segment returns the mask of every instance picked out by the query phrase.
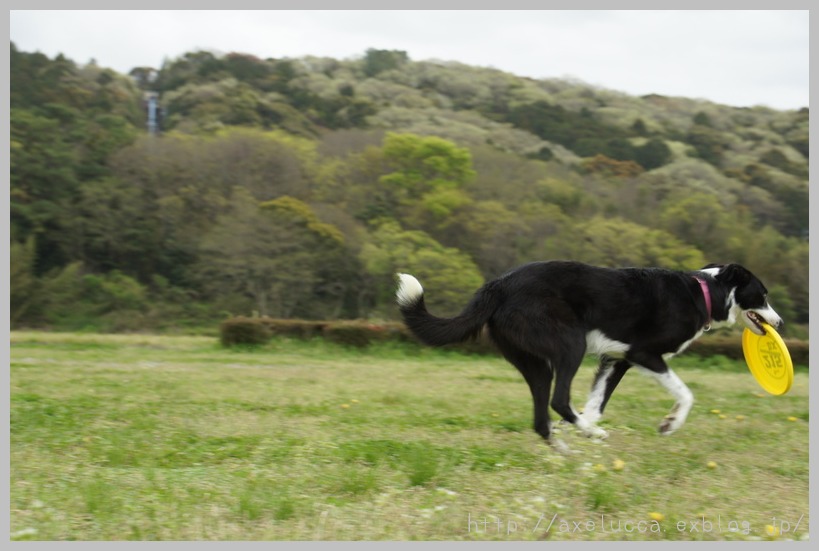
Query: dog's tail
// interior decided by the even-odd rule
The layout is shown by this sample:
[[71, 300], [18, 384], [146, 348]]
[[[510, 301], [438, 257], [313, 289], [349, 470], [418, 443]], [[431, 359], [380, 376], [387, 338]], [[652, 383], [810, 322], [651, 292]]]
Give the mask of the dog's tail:
[[479, 289], [465, 308], [458, 316], [451, 318], [441, 318], [434, 316], [427, 311], [424, 299], [424, 290], [416, 278], [408, 274], [397, 274], [399, 282], [396, 298], [405, 323], [414, 335], [427, 345], [438, 346], [465, 341], [478, 335], [484, 325], [500, 304], [500, 295], [493, 282]]

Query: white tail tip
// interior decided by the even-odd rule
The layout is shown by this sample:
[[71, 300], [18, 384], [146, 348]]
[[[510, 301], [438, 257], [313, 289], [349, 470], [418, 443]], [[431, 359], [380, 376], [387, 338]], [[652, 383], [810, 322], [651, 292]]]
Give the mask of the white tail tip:
[[413, 275], [399, 273], [397, 276], [399, 280], [399, 287], [396, 294], [397, 301], [400, 306], [409, 306], [418, 301], [423, 294], [423, 288], [417, 279]]

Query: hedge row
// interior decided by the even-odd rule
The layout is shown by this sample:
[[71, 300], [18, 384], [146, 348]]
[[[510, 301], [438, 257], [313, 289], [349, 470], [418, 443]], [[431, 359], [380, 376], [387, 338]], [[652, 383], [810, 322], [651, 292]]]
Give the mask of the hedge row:
[[220, 336], [222, 344], [226, 346], [246, 344], [264, 344], [276, 335], [299, 339], [308, 339], [319, 337], [341, 344], [364, 348], [374, 342], [397, 341], [415, 341], [402, 323], [375, 324], [362, 321], [312, 321], [287, 319], [236, 317], [224, 321], [220, 327]]
[[[234, 317], [225, 321], [220, 326], [221, 341], [224, 346], [241, 345], [257, 345], [267, 343], [273, 336], [282, 336], [299, 339], [308, 339], [319, 337], [335, 343], [362, 348], [374, 343], [391, 341], [396, 342], [418, 342], [401, 322], [374, 323], [363, 321], [313, 321], [267, 318]], [[719, 355], [738, 360], [744, 360], [740, 335], [733, 336], [708, 336], [692, 343], [687, 352], [705, 357]], [[483, 337], [477, 340], [447, 347], [470, 353], [483, 354], [496, 354], [497, 351], [488, 338]], [[807, 366], [809, 357], [808, 341], [792, 340], [785, 340], [795, 365]]]

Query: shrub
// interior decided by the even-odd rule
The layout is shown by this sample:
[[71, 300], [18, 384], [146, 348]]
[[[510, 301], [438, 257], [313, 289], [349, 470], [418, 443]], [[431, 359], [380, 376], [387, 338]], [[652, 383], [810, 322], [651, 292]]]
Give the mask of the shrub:
[[224, 346], [241, 345], [259, 345], [264, 344], [271, 338], [271, 333], [269, 329], [265, 324], [263, 318], [252, 318], [240, 317], [224, 321], [220, 327], [220, 338], [221, 342]]
[[322, 336], [332, 342], [340, 344], [362, 348], [374, 343], [385, 342], [417, 342], [401, 322], [392, 322], [377, 324], [363, 320], [355, 321], [343, 321], [328, 323], [322, 328]]
[[374, 340], [378, 338], [377, 331], [370, 326], [359, 322], [340, 322], [326, 325], [322, 333], [325, 339], [335, 343], [362, 348], [366, 347]]
[[273, 335], [305, 340], [320, 337], [335, 343], [362, 348], [374, 342], [411, 342], [415, 340], [401, 323], [376, 324], [363, 320], [349, 321], [315, 321], [291, 319], [253, 318], [239, 316], [226, 320], [220, 325], [220, 341], [225, 346], [244, 344], [265, 344]]
[[323, 328], [329, 323], [321, 321], [313, 321], [293, 319], [278, 319], [263, 317], [260, 322], [267, 328], [271, 336], [281, 336], [299, 339], [310, 339], [321, 335]]

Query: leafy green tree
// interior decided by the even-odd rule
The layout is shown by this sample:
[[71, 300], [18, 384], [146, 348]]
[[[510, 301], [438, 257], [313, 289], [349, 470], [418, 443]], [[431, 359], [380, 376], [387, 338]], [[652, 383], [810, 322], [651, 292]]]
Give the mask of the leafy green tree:
[[118, 270], [147, 282], [159, 268], [163, 236], [155, 202], [138, 187], [116, 178], [106, 178], [82, 183], [70, 208], [60, 212], [58, 219], [63, 230], [57, 241], [68, 257], [82, 262], [88, 271], [102, 273]]
[[115, 153], [133, 142], [138, 134], [137, 129], [127, 120], [120, 115], [100, 114], [87, 120], [80, 131], [82, 152], [81, 162], [77, 169], [78, 177], [83, 180], [105, 177], [110, 175], [110, 170], [107, 163], [110, 157]]
[[751, 226], [739, 218], [734, 211], [722, 204], [713, 193], [695, 192], [681, 197], [675, 197], [663, 205], [659, 221], [659, 227], [669, 232], [678, 238], [708, 253], [712, 261], [721, 258], [730, 257], [733, 251], [741, 250], [748, 234], [753, 231]]
[[391, 133], [386, 136], [382, 150], [384, 158], [393, 171], [381, 176], [380, 180], [385, 188], [391, 207], [388, 212], [398, 215], [403, 222], [410, 227], [421, 229], [437, 236], [450, 231], [450, 221], [459, 212], [471, 204], [472, 200], [462, 187], [475, 176], [470, 151], [451, 142], [434, 136], [424, 137], [412, 134], [399, 134]]
[[51, 96], [55, 88], [42, 80], [52, 62], [47, 56], [39, 52], [31, 53], [21, 52], [12, 41], [10, 47], [9, 85], [10, 97], [10, 104], [12, 108], [24, 108], [53, 101]]
[[82, 262], [72, 262], [63, 267], [52, 270], [40, 278], [40, 288], [42, 303], [43, 320], [36, 321], [43, 321], [51, 326], [60, 327], [67, 325], [76, 328], [85, 328], [93, 315], [88, 313], [93, 307], [84, 300], [83, 277], [84, 273]]
[[21, 322], [27, 324], [44, 324], [57, 329], [109, 331], [135, 330], [146, 327], [142, 318], [149, 309], [148, 290], [134, 279], [116, 270], [106, 274], [90, 274], [79, 261], [46, 273], [36, 281], [36, 296], [31, 297], [31, 309], [25, 311]]
[[[510, 241], [516, 245], [517, 253], [517, 264], [537, 260], [562, 259], [570, 259], [575, 257], [578, 248], [575, 241], [575, 225], [578, 218], [565, 214], [557, 205], [532, 202], [523, 206], [518, 212], [521, 221], [525, 226], [527, 230], [515, 234]], [[498, 273], [508, 270], [514, 264], [510, 264]], [[585, 219], [585, 215], [577, 215], [581, 219]]]
[[472, 165], [471, 155], [468, 149], [457, 146], [450, 141], [433, 136], [424, 137], [412, 134], [388, 133], [384, 141], [383, 155], [394, 171], [380, 178], [382, 182], [402, 190], [411, 198], [416, 199], [429, 191], [459, 188], [475, 175]]
[[[312, 319], [331, 319], [341, 317], [354, 317], [358, 314], [359, 304], [356, 297], [361, 293], [359, 276], [361, 268], [351, 249], [346, 237], [339, 227], [320, 218], [314, 208], [295, 198], [285, 196], [263, 203], [259, 206], [264, 210], [275, 214], [278, 221], [288, 221], [306, 235], [309, 241], [308, 248], [314, 261], [313, 267], [315, 283], [308, 299], [299, 302], [290, 315]], [[321, 215], [327, 215], [326, 209]]]
[[792, 114], [786, 128], [783, 128], [783, 134], [788, 144], [801, 154], [807, 160], [809, 157], [809, 142], [810, 138], [809, 125], [809, 108], [804, 107]]
[[[786, 235], [800, 237], [807, 234], [809, 219], [808, 184], [804, 181], [761, 164], [753, 163], [744, 167], [741, 178], [752, 186], [764, 190], [787, 210], [787, 216], [777, 225], [778, 229]], [[762, 212], [760, 218], [767, 217], [768, 212]]]
[[224, 59], [224, 67], [232, 76], [241, 81], [256, 85], [263, 83], [272, 72], [272, 65], [252, 55], [233, 52], [226, 55]]
[[425, 232], [414, 230], [404, 230], [396, 220], [385, 219], [372, 226], [369, 240], [361, 249], [361, 259], [366, 270], [373, 279], [376, 301], [376, 311], [381, 315], [394, 318], [397, 314], [394, 305], [395, 275], [398, 271], [414, 274], [430, 291], [427, 301], [429, 308], [438, 315], [451, 315], [460, 311], [483, 281], [480, 271], [468, 255], [456, 249], [444, 247]]
[[727, 148], [726, 140], [722, 134], [709, 126], [701, 125], [693, 125], [686, 137], [686, 141], [693, 146], [696, 156], [717, 167], [722, 166], [723, 157]]
[[319, 273], [322, 263], [338, 255], [343, 244], [343, 236], [334, 226], [320, 222], [308, 206], [294, 198], [284, 197], [260, 205], [244, 188], [236, 188], [233, 193], [230, 212], [218, 217], [215, 225], [201, 242], [199, 272], [204, 288], [215, 296], [219, 295], [228, 298], [221, 304], [237, 313], [248, 306], [263, 316], [289, 317], [306, 302], [310, 300], [315, 286], [320, 283]]
[[[286, 195], [308, 198], [313, 173], [317, 168], [314, 143], [279, 131], [266, 132], [259, 129], [231, 128], [203, 136], [192, 136], [170, 131], [159, 139], [146, 135], [112, 157], [111, 164], [117, 178], [84, 184], [72, 212], [82, 216], [72, 224], [70, 243], [74, 243], [75, 258], [81, 258], [93, 269], [109, 269], [113, 264], [147, 284], [155, 273], [167, 278], [174, 287], [195, 285], [191, 270], [197, 259], [201, 238], [229, 208], [229, 201], [235, 187], [241, 187], [258, 201], [267, 201]], [[142, 251], [135, 255], [134, 248]], [[116, 259], [112, 265], [106, 262]]]
[[672, 269], [698, 269], [705, 265], [705, 260], [701, 251], [681, 241], [665, 231], [652, 229], [619, 219], [596, 218], [573, 227], [576, 246], [575, 259], [599, 265], [612, 267], [645, 266], [654, 266]]
[[94, 304], [100, 313], [124, 311], [140, 311], [146, 307], [147, 290], [136, 280], [116, 269], [104, 275], [86, 274], [83, 279], [85, 298], [86, 302]]
[[634, 149], [634, 160], [647, 170], [651, 170], [662, 166], [670, 162], [672, 156], [672, 152], [664, 140], [657, 138], [652, 138], [643, 145]]
[[20, 320], [32, 319], [32, 311], [36, 312], [41, 302], [39, 291], [39, 282], [34, 272], [36, 257], [36, 251], [33, 235], [24, 243], [19, 243], [12, 241], [10, 248], [10, 267], [9, 278], [10, 296], [9, 307], [10, 323], [13, 328]]
[[542, 180], [538, 182], [538, 198], [546, 203], [556, 205], [564, 212], [568, 214], [577, 214], [587, 196], [582, 189], [562, 179], [551, 177]]
[[335, 226], [320, 221], [312, 209], [304, 202], [289, 196], [284, 196], [273, 200], [261, 203], [260, 208], [276, 213], [278, 219], [288, 220], [291, 224], [301, 226], [321, 242], [337, 245], [342, 245], [344, 241], [343, 234]]
[[104, 114], [125, 118], [130, 124], [137, 125], [141, 123], [143, 116], [141, 108], [142, 94], [132, 79], [108, 69], [98, 67], [93, 62], [81, 67], [59, 54], [53, 60], [39, 53], [31, 54], [18, 51], [12, 42], [10, 56], [11, 64], [10, 107], [21, 109], [39, 109], [56, 105], [80, 111], [82, 119]]
[[364, 59], [364, 74], [369, 77], [373, 77], [384, 71], [398, 68], [410, 61], [406, 51], [394, 50], [382, 50], [370, 48], [366, 52]]
[[713, 124], [708, 114], [702, 111], [699, 111], [694, 115], [693, 120], [694, 124], [706, 127], [713, 127]]
[[633, 155], [632, 147], [627, 140], [630, 136], [630, 130], [612, 125], [600, 120], [587, 108], [576, 111], [567, 109], [561, 105], [554, 105], [546, 101], [540, 100], [527, 104], [517, 105], [509, 111], [508, 120], [517, 127], [527, 130], [546, 140], [563, 145], [581, 156], [588, 157], [599, 153], [620, 160], [631, 160]]
[[421, 199], [420, 204], [425, 212], [430, 214], [433, 219], [440, 221], [444, 221], [454, 213], [458, 209], [470, 204], [471, 200], [467, 194], [461, 190], [455, 189], [437, 189], [427, 193]]
[[549, 217], [546, 207], [536, 213], [530, 212], [533, 208], [543, 206], [538, 203], [534, 203], [517, 211], [511, 210], [497, 200], [476, 202], [465, 209], [452, 226], [445, 244], [456, 247], [469, 255], [480, 269], [483, 276], [487, 279], [496, 277], [525, 260], [529, 260], [523, 252], [528, 243], [528, 238], [539, 240], [545, 238], [548, 230], [541, 224], [548, 223]]
[[253, 126], [263, 124], [261, 104], [262, 100], [258, 92], [249, 85], [229, 76], [221, 81], [202, 83], [189, 83], [163, 95], [163, 103], [169, 114], [165, 123], [167, 128], [173, 128], [188, 120], [200, 128], [218, 128], [220, 124]]
[[12, 43], [11, 51], [12, 73], [10, 121], [11, 125], [10, 162], [11, 197], [10, 221], [13, 238], [21, 242], [36, 234], [36, 275], [41, 275], [72, 260], [61, 244], [66, 229], [63, 223], [77, 196], [82, 181], [109, 175], [108, 159], [111, 154], [130, 143], [137, 132], [134, 123], [139, 123], [142, 116], [138, 106], [141, 100], [139, 91], [128, 78], [90, 64], [81, 68], [60, 55], [52, 60], [42, 55], [19, 52]]
[[638, 136], [648, 136], [648, 129], [644, 121], [640, 117], [634, 121], [630, 129]]
[[614, 159], [601, 154], [598, 154], [593, 157], [585, 159], [581, 164], [582, 169], [590, 173], [618, 178], [634, 178], [643, 172], [643, 167], [633, 161], [623, 161]]
[[76, 192], [78, 184], [77, 171], [79, 160], [76, 148], [65, 134], [58, 121], [27, 110], [11, 109], [10, 180], [11, 187], [10, 220], [12, 236], [21, 241], [31, 235], [37, 235], [37, 264], [36, 271], [38, 275], [62, 264], [67, 259], [58, 244], [63, 229], [59, 224], [58, 215], [69, 203]]

